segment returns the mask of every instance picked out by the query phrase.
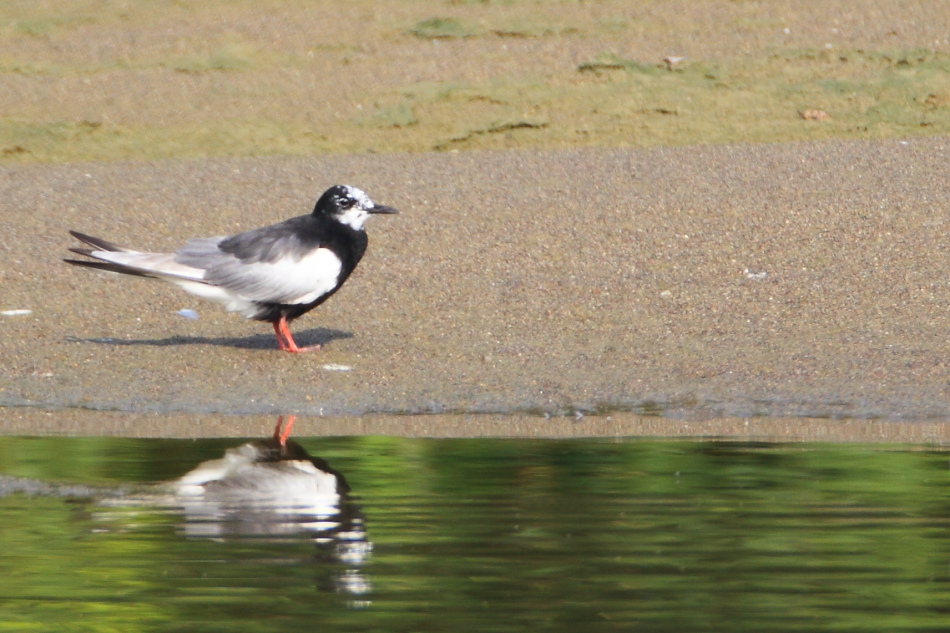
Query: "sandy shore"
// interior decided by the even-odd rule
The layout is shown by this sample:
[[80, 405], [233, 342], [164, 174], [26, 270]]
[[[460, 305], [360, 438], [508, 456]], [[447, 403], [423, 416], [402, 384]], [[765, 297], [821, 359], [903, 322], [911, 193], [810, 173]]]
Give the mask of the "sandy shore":
[[[514, 151], [347, 157], [249, 159], [11, 167], [0, 171], [7, 237], [2, 267], [2, 311], [31, 310], [27, 315], [1, 316], [0, 432], [24, 433], [23, 419], [34, 432], [95, 432], [99, 411], [168, 415], [150, 428], [168, 435], [191, 435], [189, 421], [209, 417], [225, 421], [207, 426], [210, 435], [244, 414], [261, 420], [291, 411], [339, 433], [361, 415], [438, 414], [462, 434], [485, 414], [502, 414], [484, 433], [503, 436], [504, 419], [543, 430], [551, 418], [569, 429], [575, 413], [599, 419], [647, 420], [653, 434], [679, 434], [686, 424], [744, 418], [848, 418], [919, 422], [950, 420], [947, 371], [946, 201], [950, 198], [950, 141], [940, 137], [923, 140], [625, 150]], [[402, 208], [403, 214], [371, 221], [369, 254], [343, 290], [327, 304], [294, 324], [299, 343], [325, 343], [320, 354], [296, 357], [278, 352], [268, 325], [249, 322], [164, 285], [79, 270], [61, 263], [74, 228], [142, 249], [173, 249], [190, 236], [231, 233], [307, 212], [322, 189], [339, 181], [361, 186], [377, 201]], [[47, 417], [42, 411], [65, 409], [91, 412]], [[197, 321], [176, 314], [185, 308], [199, 311]]]
[[[668, 438], [779, 442], [829, 442], [943, 445], [950, 443], [950, 421], [914, 421], [836, 420], [804, 418], [723, 418], [703, 420], [673, 420], [661, 417], [616, 413], [608, 416], [552, 417], [517, 415], [380, 415], [329, 417], [307, 416], [296, 418], [293, 432], [296, 437], [374, 435], [420, 438], [522, 438], [539, 439], [664, 437]], [[0, 410], [1, 433], [5, 435], [82, 436], [145, 438], [204, 438], [215, 437], [258, 438], [270, 435], [278, 418], [259, 415], [235, 416], [216, 414], [147, 414], [69, 409], [48, 411], [32, 407]]]

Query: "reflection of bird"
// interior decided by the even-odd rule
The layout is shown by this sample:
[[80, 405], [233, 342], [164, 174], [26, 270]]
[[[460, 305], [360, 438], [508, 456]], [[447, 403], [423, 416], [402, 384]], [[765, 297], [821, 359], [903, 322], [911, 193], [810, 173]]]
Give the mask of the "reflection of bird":
[[365, 193], [354, 187], [338, 185], [327, 190], [318, 200], [312, 213], [229, 237], [198, 238], [190, 240], [175, 253], [148, 253], [127, 249], [98, 238], [72, 231], [72, 235], [93, 248], [70, 248], [72, 252], [89, 257], [93, 261], [66, 259], [67, 263], [114, 272], [159, 279], [176, 284], [188, 292], [224, 305], [227, 311], [240, 313], [248, 318], [269, 322], [273, 325], [280, 349], [290, 352], [310, 351], [321, 346], [297, 347], [287, 324], [321, 304], [341, 287], [363, 256], [368, 242], [363, 226], [370, 214], [398, 213], [394, 208], [374, 204]]
[[272, 438], [250, 442], [226, 451], [224, 457], [204, 462], [175, 482], [176, 496], [186, 515], [185, 532], [191, 536], [219, 537], [228, 536], [285, 536], [307, 532], [312, 536], [321, 553], [330, 559], [350, 564], [361, 564], [373, 548], [367, 539], [362, 512], [347, 498], [350, 488], [342, 474], [330, 467], [326, 461], [309, 455], [303, 447], [288, 438], [295, 418], [290, 416], [286, 427], [282, 430], [283, 417], [279, 418]]
[[372, 544], [368, 538], [361, 509], [349, 498], [349, 487], [343, 476], [323, 460], [309, 455], [303, 447], [288, 438], [295, 419], [291, 415], [282, 431], [283, 417], [279, 418], [273, 436], [226, 450], [223, 458], [206, 461], [173, 483], [174, 493], [167, 501], [184, 512], [184, 532], [187, 537], [226, 540], [250, 538], [279, 542], [295, 543], [294, 536], [307, 535], [316, 547], [314, 562], [332, 564], [317, 567], [316, 586], [323, 590], [346, 594], [352, 597], [354, 606], [363, 606], [372, 584], [361, 568], [372, 552]]
[[281, 431], [284, 417], [280, 416], [272, 438], [250, 442], [226, 451], [224, 458], [205, 461], [177, 481], [177, 491], [184, 496], [200, 496], [237, 507], [244, 501], [246, 506], [303, 510], [318, 508], [317, 513], [321, 513], [328, 507], [335, 508], [342, 494], [349, 492], [349, 487], [342, 475], [330, 467], [324, 460], [310, 456], [298, 443], [288, 439], [296, 417], [289, 416], [287, 426]]

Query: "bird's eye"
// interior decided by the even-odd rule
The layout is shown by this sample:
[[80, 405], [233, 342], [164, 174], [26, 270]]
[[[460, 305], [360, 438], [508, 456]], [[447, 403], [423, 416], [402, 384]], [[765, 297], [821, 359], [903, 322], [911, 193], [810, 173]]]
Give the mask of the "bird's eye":
[[355, 205], [355, 200], [351, 198], [347, 197], [342, 197], [338, 199], [338, 206], [342, 209], [348, 209]]

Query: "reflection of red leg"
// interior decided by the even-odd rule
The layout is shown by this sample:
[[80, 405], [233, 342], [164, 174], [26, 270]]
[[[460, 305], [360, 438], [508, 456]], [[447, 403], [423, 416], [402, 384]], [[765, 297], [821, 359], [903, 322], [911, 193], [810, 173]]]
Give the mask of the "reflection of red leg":
[[279, 321], [273, 324], [280, 348], [282, 350], [294, 353], [302, 353], [314, 351], [321, 349], [321, 344], [305, 347], [298, 347], [293, 338], [286, 319], [283, 315]]
[[281, 447], [285, 447], [287, 439], [290, 434], [295, 422], [295, 415], [288, 415], [287, 422], [287, 426], [281, 431], [282, 424], [284, 419], [282, 415], [278, 416], [278, 421], [274, 431], [273, 439], [279, 443]]

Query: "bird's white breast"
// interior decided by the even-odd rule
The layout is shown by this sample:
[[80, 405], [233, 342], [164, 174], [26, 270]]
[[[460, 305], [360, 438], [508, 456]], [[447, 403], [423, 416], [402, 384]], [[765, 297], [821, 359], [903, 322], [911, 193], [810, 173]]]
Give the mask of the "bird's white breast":
[[306, 304], [333, 290], [337, 285], [342, 268], [342, 262], [331, 250], [324, 248], [319, 248], [303, 257], [299, 261], [291, 263], [286, 260], [281, 260], [272, 265], [278, 268], [285, 268], [284, 274], [288, 276], [292, 286], [304, 288], [310, 288], [308, 292], [285, 302], [291, 304]]

